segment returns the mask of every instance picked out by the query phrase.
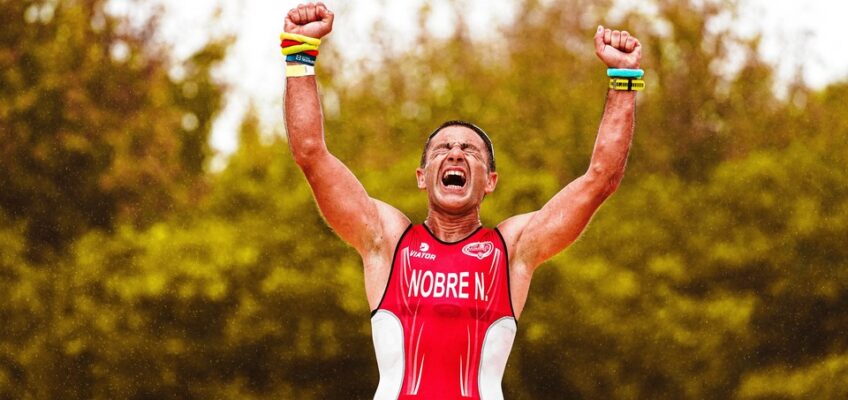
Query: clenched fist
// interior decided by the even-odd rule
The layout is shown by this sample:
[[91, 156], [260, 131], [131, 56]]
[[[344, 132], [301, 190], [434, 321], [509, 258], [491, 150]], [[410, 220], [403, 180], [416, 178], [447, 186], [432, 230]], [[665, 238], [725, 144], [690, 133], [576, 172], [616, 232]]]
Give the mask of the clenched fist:
[[286, 32], [298, 34], [319, 39], [331, 33], [334, 15], [322, 2], [317, 3], [301, 4], [290, 10], [286, 17], [284, 28]]
[[595, 51], [598, 57], [610, 68], [638, 69], [640, 67], [641, 53], [641, 45], [637, 38], [631, 36], [627, 31], [622, 31], [606, 29], [602, 26], [599, 26], [594, 37], [595, 47]]

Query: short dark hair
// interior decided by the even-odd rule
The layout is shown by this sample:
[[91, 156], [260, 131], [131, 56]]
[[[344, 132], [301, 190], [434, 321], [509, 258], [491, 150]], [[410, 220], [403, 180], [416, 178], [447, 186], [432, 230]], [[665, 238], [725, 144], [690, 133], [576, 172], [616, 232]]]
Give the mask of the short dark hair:
[[490, 172], [496, 172], [496, 166], [493, 145], [491, 140], [487, 134], [481, 128], [474, 124], [463, 120], [450, 120], [443, 123], [430, 134], [425, 143], [420, 162], [420, 167], [424, 168], [426, 164], [426, 155], [432, 138], [444, 128], [452, 126], [461, 126], [472, 130], [484, 141], [489, 158], [488, 167]]

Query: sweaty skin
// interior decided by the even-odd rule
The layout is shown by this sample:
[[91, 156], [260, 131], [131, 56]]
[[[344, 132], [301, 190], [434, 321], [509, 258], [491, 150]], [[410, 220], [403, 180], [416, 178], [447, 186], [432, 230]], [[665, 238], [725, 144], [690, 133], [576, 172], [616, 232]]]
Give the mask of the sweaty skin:
[[[324, 218], [338, 235], [357, 250], [363, 261], [367, 300], [372, 311], [377, 309], [386, 290], [397, 245], [410, 224], [409, 218], [392, 206], [369, 196], [362, 185], [346, 166], [328, 151], [324, 137], [322, 112], [314, 76], [287, 78], [284, 108], [288, 141], [295, 160], [304, 173]], [[589, 167], [585, 173], [564, 187], [539, 210], [511, 217], [497, 225], [508, 259], [509, 294], [515, 318], [519, 318], [523, 310], [533, 274], [538, 266], [576, 240], [601, 204], [615, 191], [622, 179], [634, 129], [635, 92], [609, 90]], [[417, 186], [428, 195], [428, 214], [424, 224], [436, 239], [450, 243], [466, 238], [480, 228], [479, 211], [484, 196], [495, 191], [499, 175], [488, 168], [488, 157], [483, 140], [471, 129], [461, 126], [448, 126], [433, 137], [425, 157], [426, 165], [416, 170]], [[626, 31], [609, 30], [599, 26], [594, 36], [595, 53], [607, 68], [640, 68], [641, 44]], [[297, 6], [286, 15], [285, 31], [322, 39], [331, 32], [334, 14], [321, 2]], [[442, 178], [448, 173], [465, 175], [465, 186], [445, 185]]]

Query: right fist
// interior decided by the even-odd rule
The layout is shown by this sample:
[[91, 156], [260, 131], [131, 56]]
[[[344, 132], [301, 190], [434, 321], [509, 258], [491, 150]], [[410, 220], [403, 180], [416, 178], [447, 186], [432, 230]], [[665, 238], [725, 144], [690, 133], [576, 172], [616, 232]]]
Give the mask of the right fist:
[[317, 3], [301, 4], [289, 11], [285, 20], [285, 31], [318, 39], [322, 38], [331, 32], [334, 15], [322, 2]]

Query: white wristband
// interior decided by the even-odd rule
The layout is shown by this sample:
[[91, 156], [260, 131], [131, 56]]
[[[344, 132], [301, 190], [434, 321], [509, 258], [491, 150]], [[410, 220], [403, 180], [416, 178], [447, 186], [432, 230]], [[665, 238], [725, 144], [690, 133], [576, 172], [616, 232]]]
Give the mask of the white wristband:
[[314, 66], [312, 66], [301, 64], [297, 64], [293, 65], [286, 65], [286, 77], [292, 77], [315, 76], [315, 71]]

